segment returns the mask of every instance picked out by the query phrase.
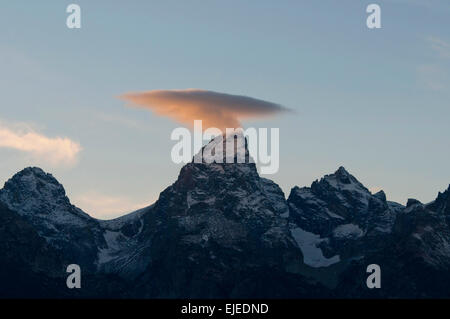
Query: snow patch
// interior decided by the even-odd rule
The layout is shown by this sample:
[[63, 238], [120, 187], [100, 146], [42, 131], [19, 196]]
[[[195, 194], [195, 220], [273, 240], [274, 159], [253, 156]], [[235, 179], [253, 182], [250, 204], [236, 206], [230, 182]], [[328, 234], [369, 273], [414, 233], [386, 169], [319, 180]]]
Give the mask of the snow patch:
[[119, 239], [122, 233], [106, 230], [104, 234], [104, 238], [107, 244], [108, 248], [104, 249], [99, 249], [98, 256], [98, 264], [102, 264], [107, 262], [115, 258], [116, 256], [117, 251], [119, 251], [121, 247], [119, 243]]
[[310, 266], [315, 268], [322, 267], [327, 267], [340, 261], [340, 256], [336, 255], [330, 258], [326, 258], [323, 254], [321, 249], [317, 246], [322, 242], [328, 240], [319, 237], [321, 236], [313, 233], [307, 232], [300, 228], [295, 228], [290, 230], [293, 237], [299, 246], [303, 254], [304, 258], [304, 263]]

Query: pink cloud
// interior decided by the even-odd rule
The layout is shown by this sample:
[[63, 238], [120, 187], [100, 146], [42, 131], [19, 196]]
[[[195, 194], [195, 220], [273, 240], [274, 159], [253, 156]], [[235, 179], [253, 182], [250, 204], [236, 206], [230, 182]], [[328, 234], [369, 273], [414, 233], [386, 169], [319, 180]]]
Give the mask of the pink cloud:
[[135, 106], [151, 110], [158, 115], [168, 117], [178, 122], [189, 126], [193, 125], [194, 120], [202, 120], [204, 129], [211, 127], [216, 127], [222, 130], [226, 128], [236, 128], [241, 127], [241, 121], [247, 119], [252, 119], [270, 116], [284, 111], [288, 111], [288, 109], [278, 104], [245, 96], [228, 94], [197, 89], [187, 89], [185, 90], [156, 90], [143, 92], [123, 94], [120, 98], [130, 103]]

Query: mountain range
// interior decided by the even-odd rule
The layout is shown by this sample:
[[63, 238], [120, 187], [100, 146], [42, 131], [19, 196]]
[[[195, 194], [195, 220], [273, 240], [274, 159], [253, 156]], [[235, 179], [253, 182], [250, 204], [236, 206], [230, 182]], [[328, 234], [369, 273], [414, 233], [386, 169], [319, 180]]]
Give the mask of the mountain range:
[[[279, 186], [271, 180], [259, 177], [255, 163], [188, 163], [182, 168], [176, 181], [162, 192], [153, 205], [113, 220], [97, 220], [71, 204], [62, 185], [51, 175], [38, 168], [26, 168], [9, 179], [0, 191], [0, 298], [450, 298], [450, 187], [428, 205], [410, 198], [406, 206], [388, 201], [383, 191], [373, 194], [343, 167], [303, 188], [294, 187], [287, 198]], [[79, 264], [82, 274], [81, 289], [68, 289], [66, 267], [71, 264]], [[381, 268], [381, 288], [368, 289], [366, 267], [375, 263]]]

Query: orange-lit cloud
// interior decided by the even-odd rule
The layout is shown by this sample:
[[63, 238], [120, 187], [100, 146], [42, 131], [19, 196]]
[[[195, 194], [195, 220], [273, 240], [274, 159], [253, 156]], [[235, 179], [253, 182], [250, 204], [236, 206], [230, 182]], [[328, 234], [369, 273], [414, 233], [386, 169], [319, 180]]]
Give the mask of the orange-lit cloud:
[[123, 94], [120, 98], [131, 103], [135, 106], [151, 110], [158, 115], [168, 117], [178, 122], [192, 127], [194, 120], [203, 120], [203, 129], [211, 127], [215, 127], [224, 131], [227, 128], [236, 128], [241, 127], [241, 120], [265, 117], [284, 111], [289, 110], [278, 104], [245, 96], [227, 94], [210, 91], [195, 89], [188, 89], [184, 90], [156, 90], [144, 92]]
[[76, 162], [78, 154], [81, 150], [81, 147], [78, 143], [66, 138], [59, 137], [51, 138], [36, 132], [27, 126], [24, 125], [8, 126], [0, 122], [0, 148], [8, 148], [28, 153], [37, 159], [45, 161], [57, 165], [57, 164], [70, 165]]

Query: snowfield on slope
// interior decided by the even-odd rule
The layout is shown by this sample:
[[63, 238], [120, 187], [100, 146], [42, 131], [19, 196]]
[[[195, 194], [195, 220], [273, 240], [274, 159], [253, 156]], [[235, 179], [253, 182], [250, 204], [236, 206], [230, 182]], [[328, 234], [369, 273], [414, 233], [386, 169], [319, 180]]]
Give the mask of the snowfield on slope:
[[336, 255], [330, 258], [326, 258], [323, 254], [322, 250], [317, 246], [322, 242], [328, 240], [319, 237], [321, 236], [302, 230], [304, 229], [298, 228], [291, 229], [291, 233], [295, 240], [299, 246], [304, 256], [304, 263], [309, 266], [316, 268], [321, 267], [327, 267], [340, 261], [340, 256]]

